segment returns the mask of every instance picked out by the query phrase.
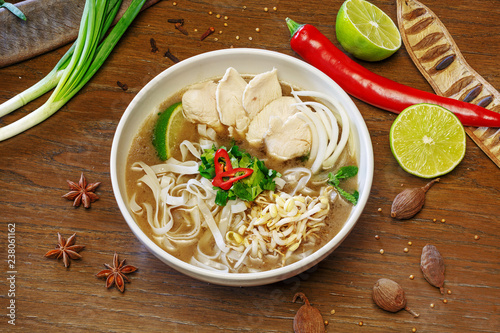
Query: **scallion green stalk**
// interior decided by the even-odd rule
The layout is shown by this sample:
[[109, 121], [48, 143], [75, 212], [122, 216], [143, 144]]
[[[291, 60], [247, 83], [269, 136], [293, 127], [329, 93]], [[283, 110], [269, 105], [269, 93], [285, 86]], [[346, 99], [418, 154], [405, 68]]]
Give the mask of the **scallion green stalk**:
[[[74, 43], [58, 62], [51, 72], [45, 77], [34, 85], [0, 105], [0, 117], [18, 109], [51, 90], [56, 86], [62, 76], [64, 70], [69, 63], [73, 54], [76, 42]], [[109, 2], [106, 12], [106, 20], [101, 30], [100, 37], [101, 41], [111, 25], [120, 7], [122, 0], [114, 0]]]
[[78, 38], [72, 46], [49, 74], [37, 84], [6, 102], [0, 105], [0, 117], [24, 105], [55, 87], [54, 91], [47, 101], [40, 107], [26, 116], [10, 124], [0, 128], [0, 141], [8, 139], [40, 123], [56, 112], [74, 96], [90, 79], [102, 65], [118, 41], [139, 12], [146, 0], [133, 0], [129, 7], [113, 29], [105, 39], [103, 39], [119, 9], [122, 0], [87, 0], [82, 17]]

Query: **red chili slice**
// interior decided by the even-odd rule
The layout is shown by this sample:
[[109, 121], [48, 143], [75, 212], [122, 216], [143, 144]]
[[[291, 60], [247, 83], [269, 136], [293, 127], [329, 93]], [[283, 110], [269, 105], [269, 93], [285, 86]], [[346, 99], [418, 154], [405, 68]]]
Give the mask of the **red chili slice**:
[[228, 152], [225, 149], [221, 148], [216, 151], [214, 158], [215, 171], [216, 175], [226, 171], [230, 171], [233, 170]]
[[[236, 168], [216, 174], [215, 178], [212, 181], [212, 185], [220, 188], [224, 190], [229, 190], [235, 182], [241, 179], [249, 176], [253, 173], [253, 169], [247, 168]], [[236, 174], [243, 172], [240, 176]], [[226, 180], [223, 178], [230, 178]]]

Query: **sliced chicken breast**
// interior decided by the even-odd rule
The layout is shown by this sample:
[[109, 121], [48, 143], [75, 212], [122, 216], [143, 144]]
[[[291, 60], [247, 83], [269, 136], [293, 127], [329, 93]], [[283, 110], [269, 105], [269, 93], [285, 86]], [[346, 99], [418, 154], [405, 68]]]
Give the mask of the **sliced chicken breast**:
[[245, 132], [249, 124], [249, 120], [248, 115], [242, 104], [243, 93], [247, 85], [247, 83], [234, 68], [231, 67], [227, 69], [225, 74], [218, 84], [216, 91], [216, 101], [217, 109], [220, 121], [222, 124], [230, 127], [229, 131], [232, 133], [233, 129], [240, 133]]
[[243, 93], [243, 106], [247, 113], [250, 120], [251, 120], [267, 105], [272, 101], [282, 96], [281, 86], [278, 80], [277, 70], [275, 67], [273, 70], [256, 75], [247, 85]]
[[182, 101], [184, 117], [191, 122], [205, 124], [217, 130], [219, 130], [223, 128], [220, 122], [216, 104], [216, 94], [217, 84], [212, 81], [206, 81], [192, 86], [183, 94]]
[[260, 146], [263, 142], [265, 135], [269, 128], [270, 118], [273, 117], [277, 117], [285, 122], [288, 117], [300, 111], [292, 104], [297, 103], [293, 97], [287, 96], [289, 97], [280, 97], [274, 100], [266, 106], [256, 116], [250, 123], [246, 134], [246, 138], [249, 143], [254, 146]]
[[299, 118], [298, 114], [294, 114], [284, 121], [278, 117], [270, 117], [269, 127], [264, 140], [266, 148], [268, 154], [280, 160], [287, 160], [307, 155], [311, 151], [312, 135], [310, 128], [305, 121]]

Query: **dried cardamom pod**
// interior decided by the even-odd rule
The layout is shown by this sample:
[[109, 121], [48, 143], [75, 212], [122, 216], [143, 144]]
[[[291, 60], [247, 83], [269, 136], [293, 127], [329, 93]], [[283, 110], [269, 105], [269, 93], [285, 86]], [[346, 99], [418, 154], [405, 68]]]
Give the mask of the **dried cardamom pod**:
[[396, 282], [389, 279], [383, 278], [378, 280], [375, 284], [373, 288], [373, 292], [372, 297], [375, 303], [381, 308], [387, 311], [392, 312], [397, 312], [404, 308], [407, 311], [415, 317], [419, 317], [419, 314], [416, 313], [408, 307], [406, 306], [407, 302], [403, 288]]
[[435, 246], [428, 243], [422, 250], [421, 259], [421, 263], [420, 265], [425, 279], [432, 285], [440, 289], [441, 294], [444, 294], [444, 274], [445, 270], [444, 261], [441, 255]]
[[325, 328], [323, 319], [319, 310], [315, 307], [311, 306], [306, 296], [303, 293], [299, 292], [293, 296], [293, 302], [295, 302], [297, 298], [301, 298], [304, 302], [304, 305], [301, 306], [297, 312], [294, 318], [293, 327], [295, 333], [317, 333], [325, 332]]
[[406, 189], [397, 195], [393, 201], [391, 209], [391, 217], [398, 219], [408, 219], [412, 217], [418, 213], [422, 208], [424, 204], [425, 200], [425, 194], [435, 182], [439, 182], [439, 178], [433, 180], [423, 187], [421, 188], [416, 188]]

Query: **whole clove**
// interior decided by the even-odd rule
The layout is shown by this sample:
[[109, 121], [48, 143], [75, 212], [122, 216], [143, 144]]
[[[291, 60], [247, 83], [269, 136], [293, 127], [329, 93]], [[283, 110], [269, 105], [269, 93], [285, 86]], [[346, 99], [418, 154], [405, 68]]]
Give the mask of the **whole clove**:
[[375, 303], [381, 308], [387, 311], [392, 312], [397, 312], [403, 309], [407, 311], [415, 317], [419, 317], [419, 314], [416, 313], [407, 306], [407, 302], [403, 288], [396, 282], [390, 279], [382, 278], [377, 281], [374, 286], [373, 289], [372, 297]]
[[152, 39], [151, 37], [150, 42], [151, 48], [151, 52], [154, 53], [158, 52], [158, 49], [156, 45], [156, 42], [153, 37]]
[[180, 23], [182, 26], [184, 23], [184, 19], [180, 18], [181, 19], [168, 19], [167, 22], [170, 23]]
[[174, 25], [177, 30], [178, 30], [185, 35], [188, 35], [188, 31], [183, 27], [182, 23], [175, 23]]
[[300, 298], [304, 301], [304, 305], [301, 306], [297, 312], [294, 318], [293, 324], [293, 328], [295, 333], [318, 333], [325, 332], [325, 328], [323, 319], [319, 310], [315, 307], [311, 306], [306, 296], [303, 293], [299, 292], [293, 296], [293, 302]]
[[391, 217], [398, 219], [408, 219], [412, 217], [418, 213], [422, 208], [424, 204], [425, 200], [425, 194], [435, 182], [439, 182], [439, 178], [433, 180], [423, 187], [421, 188], [416, 188], [406, 189], [397, 195], [393, 201], [391, 209]]
[[425, 279], [432, 285], [440, 289], [441, 294], [444, 294], [444, 276], [445, 270], [444, 261], [441, 255], [435, 246], [428, 243], [422, 250], [420, 267], [423, 273]]
[[166, 57], [173, 61], [175, 63], [177, 63], [181, 61], [175, 56], [171, 53], [169, 49], [168, 48], [164, 55]]
[[210, 35], [215, 32], [215, 28], [213, 27], [211, 27], [204, 33], [203, 34], [200, 38], [201, 42], [202, 41]]
[[127, 84], [125, 84], [119, 81], [117, 81], [117, 85], [124, 91], [126, 91], [128, 88]]

